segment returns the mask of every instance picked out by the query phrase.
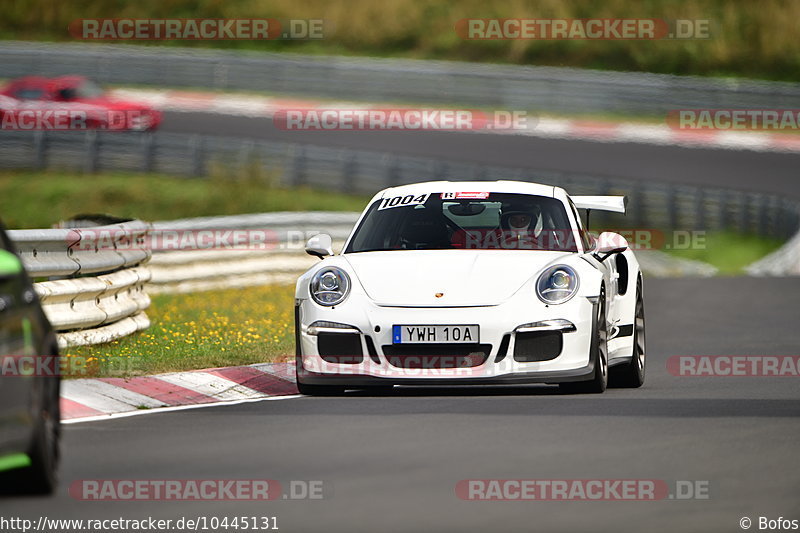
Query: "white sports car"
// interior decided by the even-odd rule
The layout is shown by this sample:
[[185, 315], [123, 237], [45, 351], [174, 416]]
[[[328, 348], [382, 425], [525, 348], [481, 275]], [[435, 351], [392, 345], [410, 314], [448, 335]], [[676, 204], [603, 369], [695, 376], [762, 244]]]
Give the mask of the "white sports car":
[[556, 383], [565, 391], [601, 393], [608, 387], [610, 369], [612, 386], [641, 387], [645, 376], [645, 331], [642, 276], [637, 260], [622, 235], [604, 232], [595, 238], [584, 229], [577, 209], [625, 212], [624, 196], [570, 196], [560, 187], [513, 181], [436, 182], [391, 187], [374, 196], [338, 255], [333, 255], [330, 235], [321, 234], [310, 238], [305, 251], [324, 259], [301, 276], [296, 285], [295, 329], [297, 386], [302, 394], [325, 395], [356, 389], [402, 385], [438, 385]]

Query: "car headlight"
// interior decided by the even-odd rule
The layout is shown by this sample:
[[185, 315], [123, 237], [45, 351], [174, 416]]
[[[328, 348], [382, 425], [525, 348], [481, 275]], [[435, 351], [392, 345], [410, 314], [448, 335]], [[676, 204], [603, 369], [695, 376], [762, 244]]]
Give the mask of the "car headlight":
[[577, 291], [579, 283], [578, 276], [574, 269], [566, 265], [556, 265], [548, 268], [540, 274], [536, 284], [536, 291], [537, 295], [541, 301], [547, 304], [560, 304], [565, 302], [572, 298]]
[[339, 304], [345, 300], [350, 290], [350, 279], [346, 272], [339, 268], [335, 267], [328, 267], [322, 269], [315, 273], [310, 282], [310, 293], [314, 301], [319, 304], [325, 306], [334, 306]]

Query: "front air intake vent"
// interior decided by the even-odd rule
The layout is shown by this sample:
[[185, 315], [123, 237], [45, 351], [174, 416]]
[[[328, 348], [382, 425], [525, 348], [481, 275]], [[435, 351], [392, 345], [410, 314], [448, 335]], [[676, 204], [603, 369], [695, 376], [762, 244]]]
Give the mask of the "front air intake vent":
[[363, 352], [361, 342], [360, 335], [355, 333], [319, 333], [317, 337], [319, 355], [327, 362], [341, 364], [357, 364], [363, 362]]
[[546, 361], [554, 359], [560, 355], [563, 342], [561, 331], [542, 331], [540, 332], [533, 332], [517, 333], [515, 337], [514, 354], [514, 360], [518, 362], [537, 362]]
[[373, 362], [377, 364], [381, 364], [381, 361], [378, 355], [376, 350], [375, 345], [370, 335], [365, 335], [365, 338], [369, 357]]
[[510, 334], [505, 334], [502, 339], [498, 352], [495, 359], [495, 363], [502, 361], [506, 357], [509, 344], [510, 344]]

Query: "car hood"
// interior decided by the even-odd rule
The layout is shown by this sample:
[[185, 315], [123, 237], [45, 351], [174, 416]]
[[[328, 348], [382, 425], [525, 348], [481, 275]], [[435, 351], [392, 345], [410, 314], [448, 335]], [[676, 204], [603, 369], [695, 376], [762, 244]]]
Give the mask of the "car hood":
[[428, 251], [390, 251], [351, 253], [344, 256], [355, 275], [367, 294], [376, 304], [385, 306], [422, 307], [453, 307], [497, 305], [508, 299], [527, 281], [538, 274], [546, 266], [564, 256], [573, 255], [568, 252], [505, 250], [432, 250]]

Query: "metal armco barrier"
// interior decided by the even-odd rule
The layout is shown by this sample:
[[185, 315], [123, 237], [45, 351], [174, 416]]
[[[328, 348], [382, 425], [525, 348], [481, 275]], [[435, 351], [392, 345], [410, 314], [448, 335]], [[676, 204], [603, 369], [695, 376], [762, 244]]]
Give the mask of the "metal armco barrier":
[[747, 273], [754, 276], [775, 276], [800, 275], [800, 231], [793, 238], [786, 243], [779, 249], [771, 254], [752, 264], [746, 268]]
[[144, 287], [151, 275], [145, 264], [151, 255], [146, 242], [149, 226], [140, 220], [88, 228], [13, 230], [7, 232], [17, 248], [28, 272], [36, 281], [34, 286], [47, 316], [57, 333], [60, 348], [106, 342], [148, 327], [149, 321], [144, 311], [151, 303]]
[[670, 110], [686, 108], [800, 108], [800, 85], [792, 83], [770, 82], [576, 69], [572, 68], [515, 66], [457, 62], [362, 58], [290, 54], [75, 43], [40, 43], [7, 41], [0, 43], [0, 62], [3, 66], [3, 76], [85, 74], [105, 83], [267, 92], [356, 101], [442, 103], [470, 106], [571, 113], [592, 112], [624, 112], [662, 115]]
[[[153, 241], [156, 245], [149, 267], [153, 276], [147, 290], [152, 293], [190, 292], [213, 289], [243, 287], [276, 283], [294, 283], [299, 274], [319, 260], [304, 253], [305, 243], [309, 237], [321, 232], [330, 234], [340, 248], [358, 219], [359, 213], [313, 212], [277, 212], [271, 213], [188, 219], [153, 223]], [[159, 247], [158, 242], [166, 243], [166, 236], [173, 233], [198, 233], [204, 230], [223, 233], [227, 230], [242, 230], [259, 233], [257, 237], [267, 236], [267, 245], [262, 249], [253, 249], [249, 246], [220, 249], [195, 249], [190, 243], [178, 249]]]

